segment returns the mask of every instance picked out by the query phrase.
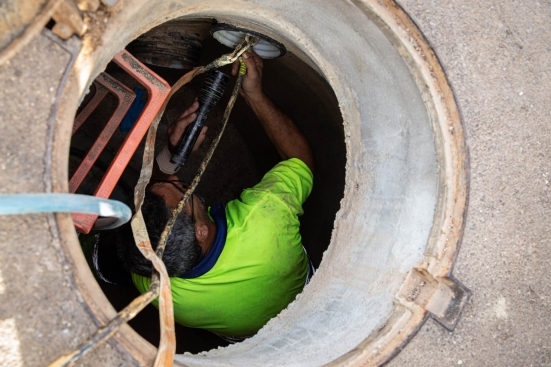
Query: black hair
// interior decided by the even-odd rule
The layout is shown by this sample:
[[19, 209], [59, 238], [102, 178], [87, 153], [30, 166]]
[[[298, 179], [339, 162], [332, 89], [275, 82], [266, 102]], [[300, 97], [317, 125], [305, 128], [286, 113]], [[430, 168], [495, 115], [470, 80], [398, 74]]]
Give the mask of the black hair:
[[[195, 237], [195, 228], [191, 218], [186, 212], [182, 211], [176, 220], [168, 239], [162, 259], [170, 277], [181, 276], [190, 270], [199, 262], [202, 250]], [[135, 243], [130, 225], [126, 224], [117, 231], [117, 254], [126, 270], [145, 277], [151, 277], [152, 263], [142, 255]], [[162, 232], [171, 214], [171, 210], [160, 196], [147, 189], [145, 193], [144, 201], [141, 209], [153, 250], [156, 249]]]

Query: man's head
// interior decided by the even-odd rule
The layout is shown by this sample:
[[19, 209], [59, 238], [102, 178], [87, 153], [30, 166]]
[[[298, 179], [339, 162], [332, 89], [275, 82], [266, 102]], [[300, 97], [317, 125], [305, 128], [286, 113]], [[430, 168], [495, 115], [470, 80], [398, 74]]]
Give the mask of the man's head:
[[[192, 195], [177, 219], [169, 236], [163, 257], [169, 276], [181, 276], [194, 267], [210, 248], [216, 231], [206, 212], [207, 208], [199, 197]], [[175, 176], [171, 176], [165, 181], [155, 181], [147, 189], [142, 207], [142, 211], [152, 246], [155, 250], [162, 232], [173, 210], [181, 199], [187, 189], [186, 185]], [[136, 246], [129, 226], [119, 229], [118, 236], [117, 252], [125, 268], [134, 273], [147, 277], [151, 276], [151, 262], [140, 253]]]

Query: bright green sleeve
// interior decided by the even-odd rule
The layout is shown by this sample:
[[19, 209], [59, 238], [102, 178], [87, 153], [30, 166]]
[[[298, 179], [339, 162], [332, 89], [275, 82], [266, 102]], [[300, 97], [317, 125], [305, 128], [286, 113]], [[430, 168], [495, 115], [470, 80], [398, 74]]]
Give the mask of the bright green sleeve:
[[[138, 291], [142, 294], [148, 291], [150, 287], [151, 283], [151, 279], [150, 277], [146, 277], [133, 273], [131, 273], [132, 279], [133, 282]], [[158, 297], [151, 302], [154, 307], [158, 308], [158, 304], [159, 300]]]
[[267, 173], [257, 185], [250, 189], [244, 191], [240, 200], [246, 204], [252, 204], [261, 197], [262, 194], [268, 192], [276, 196], [286, 204], [295, 214], [302, 215], [302, 205], [312, 191], [313, 185], [313, 174], [306, 164], [297, 158], [291, 158], [291, 159], [280, 162]]

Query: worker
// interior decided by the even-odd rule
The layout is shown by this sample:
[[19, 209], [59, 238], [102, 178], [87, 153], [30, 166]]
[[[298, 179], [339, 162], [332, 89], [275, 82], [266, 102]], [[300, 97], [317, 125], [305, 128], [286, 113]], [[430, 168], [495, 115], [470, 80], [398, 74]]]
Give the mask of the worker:
[[[252, 51], [242, 55], [247, 68], [240, 92], [259, 120], [282, 160], [266, 174], [257, 185], [243, 191], [239, 198], [228, 203], [215, 205], [208, 209], [201, 197], [195, 194], [189, 199], [177, 220], [168, 239], [163, 259], [170, 277], [175, 321], [187, 327], [206, 329], [231, 341], [237, 341], [253, 335], [270, 319], [282, 311], [302, 290], [314, 271], [301, 242], [298, 217], [303, 213], [302, 205], [312, 191], [315, 159], [309, 143], [294, 122], [271, 101], [263, 91], [262, 82], [263, 61]], [[142, 211], [154, 249], [171, 213], [189, 187], [175, 176], [178, 167], [169, 161], [186, 127], [196, 119], [197, 100], [169, 127], [166, 147], [157, 156], [152, 179], [147, 189]], [[117, 252], [125, 268], [131, 272], [134, 285], [143, 293], [150, 287], [151, 263], [140, 254], [128, 229], [118, 236]], [[195, 151], [205, 138], [206, 129], [201, 132], [195, 147]], [[238, 71], [238, 62], [231, 71], [235, 76]]]

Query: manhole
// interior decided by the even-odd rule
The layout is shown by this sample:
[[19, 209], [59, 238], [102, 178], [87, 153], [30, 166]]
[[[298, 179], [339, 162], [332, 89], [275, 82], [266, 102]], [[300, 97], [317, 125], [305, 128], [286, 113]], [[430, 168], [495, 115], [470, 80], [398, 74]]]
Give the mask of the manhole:
[[[344, 197], [335, 219], [330, 245], [313, 280], [290, 306], [270, 322], [254, 337], [240, 344], [198, 355], [178, 355], [177, 362], [190, 366], [264, 365], [269, 366], [291, 365], [304, 366], [337, 365], [380, 365], [400, 350], [430, 314], [446, 328], [454, 328], [469, 292], [451, 278], [452, 263], [462, 234], [467, 194], [466, 156], [461, 125], [454, 99], [438, 61], [413, 23], [401, 9], [391, 1], [303, 2], [254, 0], [246, 3], [237, 2], [181, 0], [171, 2], [145, 1], [123, 4], [112, 13], [103, 32], [97, 32], [101, 38], [85, 37], [83, 49], [76, 61], [60, 104], [53, 156], [55, 190], [67, 190], [67, 154], [70, 129], [80, 97], [93, 79], [103, 70], [113, 55], [146, 30], [172, 19], [215, 19], [265, 34], [286, 46], [288, 51], [320, 73], [334, 91], [343, 120], [347, 155]], [[71, 220], [60, 216], [58, 222], [65, 251], [76, 260], [75, 279], [93, 314], [102, 323], [113, 317], [114, 311], [88, 270], [75, 235]], [[119, 344], [140, 362], [150, 363], [156, 350], [127, 326], [114, 337]]]

